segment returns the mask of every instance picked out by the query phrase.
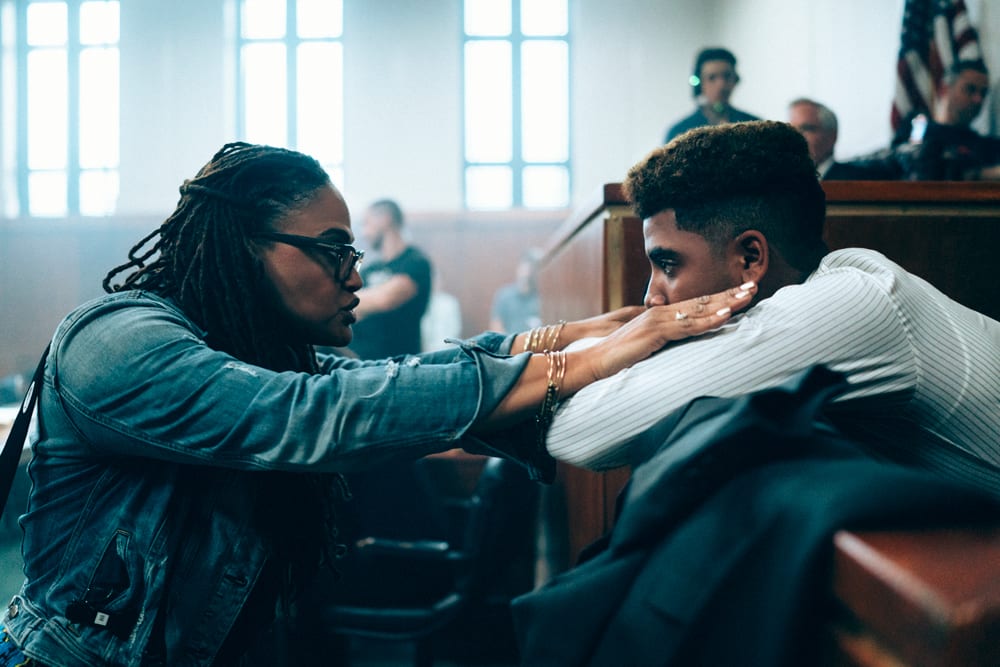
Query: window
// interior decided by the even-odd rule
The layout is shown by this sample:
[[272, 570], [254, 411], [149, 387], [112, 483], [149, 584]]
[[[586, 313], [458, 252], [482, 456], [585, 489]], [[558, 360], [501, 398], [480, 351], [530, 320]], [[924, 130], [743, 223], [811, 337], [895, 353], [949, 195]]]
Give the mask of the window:
[[532, 208], [556, 208], [570, 205], [569, 146], [569, 77], [568, 0], [464, 0], [464, 97], [465, 205], [471, 209], [496, 209], [520, 206]]
[[239, 104], [238, 131], [247, 141], [293, 148], [308, 154], [320, 161], [338, 186], [343, 187], [343, 9], [342, 0], [241, 0], [239, 16]]
[[[4, 108], [5, 121], [15, 116], [16, 134], [12, 141], [15, 147], [16, 183], [5, 189], [8, 215], [24, 214], [41, 217], [61, 217], [69, 215], [101, 216], [115, 212], [119, 189], [119, 2], [115, 0], [28, 0], [16, 4], [16, 39], [5, 34], [3, 43], [16, 42], [16, 110]], [[9, 17], [10, 7], [5, 8], [5, 18]]]

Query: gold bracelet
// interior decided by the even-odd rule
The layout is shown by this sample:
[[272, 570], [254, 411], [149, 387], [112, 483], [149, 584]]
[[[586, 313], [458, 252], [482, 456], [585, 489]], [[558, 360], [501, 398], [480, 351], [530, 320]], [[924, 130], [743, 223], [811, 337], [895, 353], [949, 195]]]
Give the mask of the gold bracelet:
[[543, 327], [535, 327], [528, 332], [524, 345], [524, 350], [528, 352], [539, 352], [542, 350], [536, 349], [541, 338]]
[[557, 350], [558, 341], [562, 331], [566, 324], [566, 320], [560, 320], [557, 324], [541, 326], [531, 329], [528, 333], [524, 343], [524, 350], [530, 352], [544, 352]]
[[566, 365], [566, 353], [562, 351], [551, 350], [546, 352], [547, 357], [551, 360], [549, 366], [547, 377], [548, 385], [554, 385], [556, 393], [561, 389], [561, 385], [565, 375]]
[[549, 329], [548, 343], [546, 347], [547, 350], [556, 350], [558, 341], [562, 331], [566, 324], [566, 320], [560, 320], [556, 325], [552, 325], [546, 329]]
[[554, 416], [559, 394], [566, 370], [566, 352], [545, 350], [545, 354], [548, 364], [546, 392], [536, 418], [537, 430], [537, 446], [540, 452], [545, 452], [545, 440], [548, 428]]

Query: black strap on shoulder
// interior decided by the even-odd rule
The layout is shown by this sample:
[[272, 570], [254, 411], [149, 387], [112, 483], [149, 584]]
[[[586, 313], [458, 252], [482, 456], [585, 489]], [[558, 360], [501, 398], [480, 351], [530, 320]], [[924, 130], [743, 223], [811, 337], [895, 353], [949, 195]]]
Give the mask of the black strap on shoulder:
[[42, 355], [8, 435], [0, 457], [0, 515], [2, 515], [13, 481], [18, 466], [37, 398], [42, 382], [45, 363], [49, 350], [48, 345]]

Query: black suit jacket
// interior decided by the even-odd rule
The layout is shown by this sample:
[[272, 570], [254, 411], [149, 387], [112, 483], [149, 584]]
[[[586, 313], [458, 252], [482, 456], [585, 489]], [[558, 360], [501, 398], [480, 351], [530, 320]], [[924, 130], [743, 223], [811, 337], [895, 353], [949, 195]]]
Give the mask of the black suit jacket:
[[902, 172], [898, 165], [890, 163], [873, 162], [834, 162], [824, 175], [822, 180], [896, 180], [902, 176]]
[[516, 599], [512, 608], [523, 664], [538, 667], [600, 666], [604, 667], [707, 666], [776, 667], [820, 663], [833, 535], [838, 528], [888, 527], [997, 518], [1000, 501], [928, 473], [874, 461], [819, 417], [823, 401], [839, 386], [835, 374], [818, 367], [785, 386], [734, 399], [698, 399], [665, 420], [663, 447], [632, 473], [614, 531], [584, 562], [537, 591]]

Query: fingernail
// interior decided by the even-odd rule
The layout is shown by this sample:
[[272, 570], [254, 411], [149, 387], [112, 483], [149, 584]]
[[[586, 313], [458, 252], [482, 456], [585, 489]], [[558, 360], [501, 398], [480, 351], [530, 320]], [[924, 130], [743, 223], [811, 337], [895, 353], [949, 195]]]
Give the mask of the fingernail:
[[741, 290], [749, 290], [754, 287], [754, 283], [753, 281], [749, 281], [739, 286]]
[[748, 293], [748, 292], [744, 290], [739, 290], [741, 291], [736, 292], [733, 296], [738, 299], [745, 297]]
[[716, 311], [716, 315], [720, 316], [724, 316], [730, 314], [731, 310], [729, 307], [726, 307]]

